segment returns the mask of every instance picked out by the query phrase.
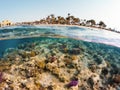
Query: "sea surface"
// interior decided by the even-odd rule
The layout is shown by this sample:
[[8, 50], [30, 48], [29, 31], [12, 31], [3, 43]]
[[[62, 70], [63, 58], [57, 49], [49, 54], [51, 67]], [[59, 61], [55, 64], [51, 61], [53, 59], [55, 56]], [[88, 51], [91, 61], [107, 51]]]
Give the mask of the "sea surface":
[[[5, 50], [9, 48], [14, 48], [18, 46], [18, 45], [27, 41], [30, 41], [30, 39], [36, 39], [35, 37], [39, 38], [44, 37], [45, 37], [62, 38], [60, 37], [64, 38], [71, 38], [75, 40], [80, 40], [90, 42], [103, 43], [104, 46], [104, 44], [107, 44], [109, 48], [110, 44], [112, 46], [118, 47], [119, 50], [120, 44], [120, 34], [118, 33], [113, 32], [105, 30], [95, 29], [82, 28], [73, 26], [14, 26], [12, 27], [0, 28], [0, 45], [1, 43], [0, 50], [0, 57], [1, 57]], [[102, 44], [100, 44], [101, 46]]]
[[[53, 56], [65, 55], [70, 56], [74, 55], [72, 58], [80, 57], [81, 55], [85, 58], [82, 59], [86, 67], [88, 67], [92, 64], [90, 62], [92, 61], [97, 64], [94, 65], [102, 65], [102, 63], [104, 68], [105, 61], [109, 67], [109, 69], [111, 76], [117, 73], [118, 74], [120, 74], [120, 34], [113, 32], [105, 30], [90, 29], [86, 28], [71, 26], [14, 26], [16, 27], [12, 27], [2, 28], [0, 30], [0, 60], [10, 60], [14, 61], [14, 58], [16, 61], [16, 57], [19, 57], [24, 59], [27, 58], [33, 57], [37, 55], [39, 56], [42, 55], [47, 58], [48, 57], [47, 55]], [[107, 85], [109, 80], [107, 81], [106, 79], [106, 85]], [[52, 59], [54, 60], [54, 56]], [[108, 71], [109, 70], [105, 71], [108, 72]], [[30, 54], [25, 54], [28, 53]]]

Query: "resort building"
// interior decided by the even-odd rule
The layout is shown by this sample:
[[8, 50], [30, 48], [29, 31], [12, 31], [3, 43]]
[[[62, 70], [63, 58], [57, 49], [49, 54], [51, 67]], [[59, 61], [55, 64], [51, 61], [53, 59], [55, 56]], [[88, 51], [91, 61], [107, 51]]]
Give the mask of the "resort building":
[[8, 20], [5, 20], [0, 23], [0, 27], [11, 26], [12, 24], [12, 22]]

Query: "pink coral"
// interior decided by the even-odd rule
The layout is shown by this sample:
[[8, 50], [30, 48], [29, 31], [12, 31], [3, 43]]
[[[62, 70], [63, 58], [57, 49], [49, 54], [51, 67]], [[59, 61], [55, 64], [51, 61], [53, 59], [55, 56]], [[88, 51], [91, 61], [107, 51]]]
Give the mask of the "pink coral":
[[72, 80], [68, 85], [68, 87], [70, 87], [78, 85], [78, 80]]

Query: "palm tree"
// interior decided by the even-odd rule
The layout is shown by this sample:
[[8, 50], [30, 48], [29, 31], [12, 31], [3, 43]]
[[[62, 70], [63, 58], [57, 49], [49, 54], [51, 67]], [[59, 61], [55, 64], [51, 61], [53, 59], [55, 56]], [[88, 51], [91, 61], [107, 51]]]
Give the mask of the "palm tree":
[[58, 24], [60, 24], [60, 22], [61, 16], [58, 16], [57, 19]]
[[102, 21], [100, 21], [98, 25], [102, 28], [105, 28], [106, 26], [106, 24]]
[[70, 16], [70, 13], [68, 13], [68, 17], [66, 17], [66, 24], [71, 24], [74, 18], [74, 16]]
[[78, 25], [79, 23], [80, 25], [80, 19], [78, 18], [74, 18], [73, 21], [73, 23]]
[[50, 17], [50, 16], [47, 16], [46, 21], [49, 25], [51, 20]]
[[70, 15], [70, 13], [68, 13], [68, 18]]
[[49, 15], [52, 17], [50, 18], [54, 18], [55, 17], [54, 14]]
[[70, 17], [66, 17], [66, 24], [70, 24]]
[[75, 17], [74, 16], [70, 16], [70, 24], [74, 24], [74, 19]]
[[92, 26], [95, 25], [96, 25], [96, 24], [95, 20], [91, 19], [93, 20], [90, 20]]
[[35, 21], [32, 23], [38, 24], [41, 22], [39, 21]]
[[96, 24], [95, 20], [91, 19], [92, 20], [87, 20], [86, 23], [86, 25], [92, 26], [96, 25]]
[[39, 21], [41, 24], [46, 24], [46, 20], [44, 18]]
[[49, 15], [51, 16], [50, 22], [51, 24], [55, 24], [55, 22], [56, 18], [55, 18], [54, 14]]
[[86, 21], [87, 23], [86, 19], [81, 19], [80, 22], [81, 20], [80, 25], [85, 26], [86, 26]]
[[62, 18], [61, 16], [60, 20], [60, 24], [65, 24], [66, 22], [66, 21], [63, 16]]

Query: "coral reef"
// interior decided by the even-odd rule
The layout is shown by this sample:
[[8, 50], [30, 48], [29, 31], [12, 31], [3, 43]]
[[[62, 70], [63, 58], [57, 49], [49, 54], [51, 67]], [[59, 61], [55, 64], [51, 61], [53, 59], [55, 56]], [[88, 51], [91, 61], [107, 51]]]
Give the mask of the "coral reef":
[[3, 80], [3, 74], [4, 73], [0, 72], [0, 84]]
[[[4, 57], [0, 59], [0, 90], [119, 90], [120, 86], [120, 65], [119, 61], [120, 49], [113, 47], [107, 46], [100, 44], [90, 43], [72, 39], [58, 38], [41, 38], [34, 41], [32, 41], [28, 43], [23, 43], [16, 48], [14, 49], [9, 49], [4, 53]], [[118, 61], [116, 58], [114, 57], [118, 57]], [[114, 56], [112, 55], [115, 54]]]

